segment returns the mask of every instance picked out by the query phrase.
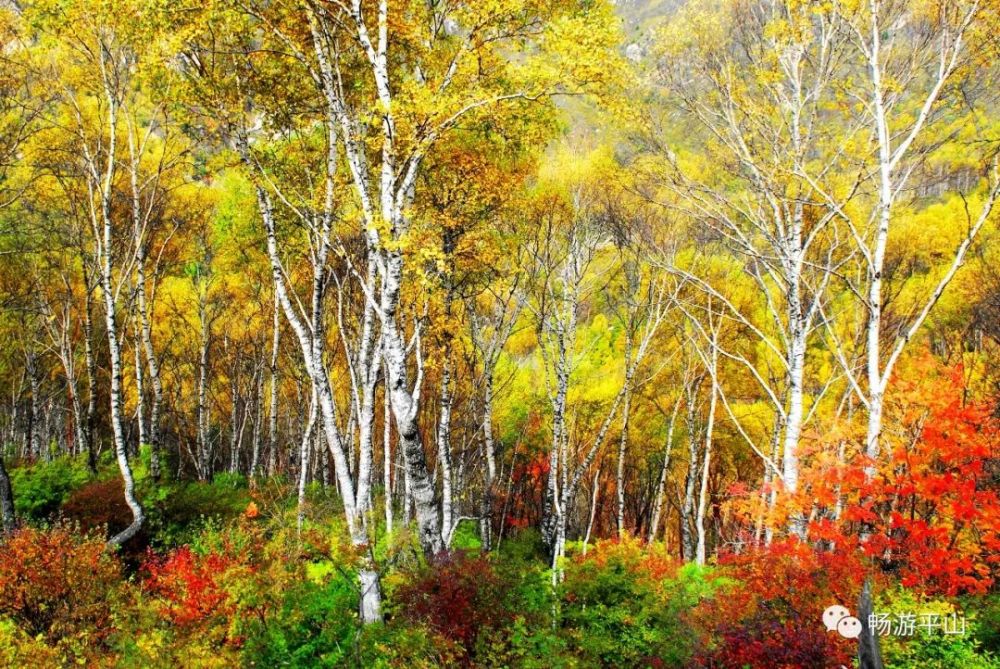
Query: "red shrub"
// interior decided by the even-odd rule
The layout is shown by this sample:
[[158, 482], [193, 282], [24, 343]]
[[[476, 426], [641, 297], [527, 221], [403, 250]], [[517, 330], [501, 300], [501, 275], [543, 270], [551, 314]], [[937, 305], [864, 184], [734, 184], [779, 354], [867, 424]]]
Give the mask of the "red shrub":
[[74, 533], [69, 526], [59, 525], [50, 529], [40, 530], [26, 527], [16, 531], [0, 543], [0, 616], [10, 618], [32, 635], [44, 635], [52, 642], [66, 636], [88, 634], [91, 640], [103, 638], [109, 627], [112, 600], [121, 581], [121, 568], [118, 559], [106, 550], [104, 541], [93, 536]]
[[[833, 542], [841, 549], [861, 552], [887, 572], [898, 574], [904, 586], [934, 595], [983, 594], [993, 587], [1000, 576], [1000, 483], [995, 464], [1000, 461], [1000, 422], [994, 417], [995, 405], [965, 401], [963, 367], [943, 368], [929, 356], [912, 359], [894, 382], [894, 392], [887, 396], [886, 421], [893, 428], [885, 430], [875, 476], [869, 480], [864, 469], [872, 464], [857, 445], [864, 436], [853, 435], [856, 452], [841, 462], [830, 462], [829, 453], [836, 450], [829, 443], [817, 441], [819, 464], [802, 468], [802, 490], [829, 513], [819, 515], [809, 528], [809, 537]], [[844, 512], [836, 521], [830, 511], [838, 503]]]
[[444, 557], [433, 566], [401, 587], [397, 593], [401, 615], [411, 621], [425, 624], [440, 635], [460, 645], [468, 655], [473, 654], [478, 635], [485, 631], [495, 630], [513, 621], [513, 614], [504, 607], [503, 601], [510, 584], [498, 574], [485, 556], [468, 556], [459, 552]]
[[798, 623], [778, 620], [765, 615], [755, 615], [736, 625], [724, 625], [717, 629], [719, 636], [719, 648], [710, 658], [705, 666], [720, 667], [745, 667], [775, 669], [783, 668], [792, 669], [832, 666], [849, 666], [852, 653], [848, 648], [841, 650], [835, 646], [846, 646], [846, 643], [837, 643], [824, 628]]
[[83, 486], [72, 493], [62, 506], [62, 513], [65, 518], [78, 524], [84, 531], [107, 530], [108, 536], [112, 536], [129, 526], [132, 521], [132, 514], [126, 503], [122, 490], [122, 482], [116, 478], [100, 481], [94, 481]]
[[183, 627], [194, 626], [216, 616], [224, 618], [233, 614], [235, 608], [224, 586], [226, 578], [230, 571], [240, 567], [232, 557], [217, 553], [210, 553], [204, 556], [196, 554], [186, 545], [162, 557], [149, 552], [144, 568], [148, 575], [143, 584], [144, 589], [160, 599], [160, 614], [175, 625]]
[[810, 667], [850, 665], [855, 648], [854, 643], [826, 629], [822, 622], [822, 612], [830, 605], [841, 604], [854, 612], [865, 571], [861, 563], [851, 555], [818, 551], [796, 539], [774, 543], [769, 549], [722, 557], [720, 563], [725, 575], [736, 580], [728, 592], [717, 597], [702, 609], [703, 625], [709, 636], [709, 646], [715, 648], [699, 661], [702, 666], [721, 667]]

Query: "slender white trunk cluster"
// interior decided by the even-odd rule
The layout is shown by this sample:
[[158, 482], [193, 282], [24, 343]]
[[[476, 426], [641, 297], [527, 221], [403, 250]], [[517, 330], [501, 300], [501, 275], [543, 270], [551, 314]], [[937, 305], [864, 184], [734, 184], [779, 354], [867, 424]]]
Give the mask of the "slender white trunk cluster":
[[[541, 287], [547, 309], [535, 309], [538, 320], [540, 352], [545, 371], [545, 380], [552, 409], [552, 439], [549, 456], [549, 469], [543, 509], [542, 532], [551, 554], [554, 580], [561, 573], [560, 562], [565, 553], [569, 515], [582, 478], [588, 472], [633, 389], [633, 381], [665, 316], [668, 302], [663, 284], [650, 277], [647, 289], [648, 300], [641, 305], [633, 303], [628, 318], [631, 332], [627, 333], [624, 360], [624, 379], [597, 431], [588, 445], [571, 445], [567, 403], [576, 357], [578, 320], [589, 282], [593, 280], [591, 262], [602, 241], [601, 237], [581, 230], [571, 232], [565, 249], [553, 253], [553, 239], [545, 240], [545, 249], [538, 253], [541, 263], [556, 261], [556, 266], [544, 271], [557, 279]], [[618, 467], [619, 521], [622, 525], [622, 458], [619, 452]], [[627, 444], [628, 419], [623, 417], [620, 450]], [[571, 453], [582, 453], [582, 457], [571, 459]]]
[[94, 335], [92, 322], [93, 302], [92, 292], [94, 288], [90, 272], [88, 259], [85, 254], [81, 254], [81, 262], [83, 267], [84, 289], [84, 304], [83, 321], [85, 364], [88, 390], [86, 414], [85, 444], [88, 458], [88, 467], [91, 473], [96, 473], [97, 467], [97, 447], [95, 443], [96, 410], [97, 400], [97, 380], [96, 361], [93, 344]]
[[207, 297], [207, 289], [200, 280], [196, 287], [198, 294], [199, 349], [196, 415], [196, 424], [197, 432], [195, 461], [197, 473], [201, 480], [207, 480], [211, 477], [212, 455], [212, 444], [209, 432], [208, 379], [209, 355], [211, 340], [211, 324], [208, 312]]
[[655, 540], [659, 530], [660, 520], [662, 513], [673, 445], [676, 421], [684, 394], [679, 392], [669, 419], [665, 443], [663, 461], [660, 469], [649, 527], [647, 540], [650, 544]]
[[317, 399], [315, 390], [313, 390], [309, 404], [308, 416], [301, 440], [299, 452], [299, 472], [297, 490], [297, 529], [300, 534], [305, 516], [305, 508], [306, 488], [309, 462], [317, 413]]
[[[160, 434], [161, 410], [163, 399], [163, 389], [158, 357], [154, 347], [152, 333], [152, 306], [147, 285], [147, 262], [148, 236], [160, 173], [156, 173], [150, 181], [154, 193], [148, 197], [149, 202], [144, 205], [142, 199], [143, 189], [140, 183], [141, 160], [155, 127], [154, 123], [150, 122], [143, 138], [138, 140], [134, 119], [129, 118], [126, 124], [128, 129], [130, 202], [133, 227], [132, 243], [135, 250], [135, 287], [137, 314], [136, 358], [135, 362], [137, 386], [142, 386], [143, 357], [139, 351], [140, 343], [148, 368], [152, 394], [148, 436], [145, 431], [140, 417], [140, 443], [149, 445], [151, 458], [151, 475], [155, 478], [160, 477], [160, 459], [161, 455]], [[138, 406], [142, 407], [143, 393], [139, 388]]]
[[626, 371], [623, 386], [623, 393], [624, 397], [623, 404], [621, 433], [619, 443], [616, 476], [617, 504], [617, 528], [620, 538], [625, 532], [625, 466], [628, 441], [628, 433], [631, 410], [631, 402], [634, 370], [631, 364], [633, 344], [633, 335], [631, 327], [627, 327], [625, 349]]
[[[799, 505], [799, 446], [811, 389], [807, 387], [806, 350], [816, 328], [828, 283], [836, 272], [840, 252], [827, 233], [837, 212], [855, 192], [823, 206], [814, 204], [823, 200], [822, 181], [808, 174], [816, 158], [816, 145], [829, 130], [826, 107], [834, 79], [840, 74], [845, 43], [843, 25], [831, 11], [764, 4], [741, 34], [750, 44], [723, 43], [709, 56], [693, 54], [687, 70], [665, 69], [665, 81], [716, 144], [727, 178], [719, 182], [686, 173], [672, 153], [667, 158], [675, 172], [668, 185], [683, 198], [682, 210], [719, 235], [739, 259], [767, 304], [763, 316], [746, 309], [733, 296], [727, 281], [700, 275], [696, 269], [671, 267], [716, 302], [782, 363], [782, 373], [772, 380], [760, 374], [754, 358], [729, 345], [718, 352], [724, 359], [737, 362], [759, 387], [780, 419], [781, 465], [749, 439], [750, 432], [739, 425], [738, 430], [765, 462], [765, 478], [777, 475], [792, 507]], [[768, 53], [775, 60], [759, 62], [768, 75], [751, 79], [746, 89], [731, 86], [732, 68], [749, 54], [752, 59]], [[805, 515], [796, 507], [789, 518], [788, 532], [803, 539], [806, 535]], [[770, 20], [789, 28], [772, 34]], [[723, 402], [730, 419], [737, 421]], [[832, 167], [826, 163], [822, 175]]]
[[695, 560], [697, 564], [704, 565], [706, 561], [707, 547], [707, 537], [705, 523], [709, 494], [709, 484], [713, 437], [716, 411], [719, 389], [718, 358], [717, 347], [713, 346], [709, 356], [709, 372], [711, 379], [708, 415], [705, 428], [705, 440], [702, 458], [702, 468], [699, 495], [698, 509], [696, 517], [697, 541], [695, 552]]
[[524, 306], [525, 297], [519, 282], [515, 281], [497, 294], [491, 295], [487, 309], [480, 311], [474, 300], [470, 300], [466, 313], [469, 322], [471, 339], [481, 361], [483, 454], [485, 461], [483, 488], [479, 501], [479, 532], [483, 550], [490, 551], [493, 547], [495, 490], [498, 474], [498, 445], [494, 433], [494, 413], [496, 372], [501, 356]]
[[268, 474], [273, 475], [276, 469], [279, 446], [278, 441], [278, 406], [279, 384], [278, 364], [281, 333], [280, 320], [280, 305], [276, 296], [274, 299], [272, 325], [272, 342], [269, 369], [269, 394], [268, 429]]
[[394, 465], [392, 454], [391, 407], [386, 393], [383, 399], [383, 478], [384, 500], [385, 530], [386, 534], [392, 534], [394, 517], [393, 502], [393, 469]]
[[[298, 341], [319, 409], [318, 415], [334, 465], [334, 470], [352, 543], [367, 552], [366, 565], [370, 564], [369, 535], [363, 515], [365, 509], [358, 506], [360, 485], [356, 488], [349, 467], [349, 458], [337, 419], [337, 410], [328, 371], [324, 362], [325, 336], [323, 325], [323, 310], [331, 220], [329, 214], [323, 214], [317, 227], [317, 255], [312, 259], [313, 267], [311, 309], [308, 319], [302, 314], [290, 294], [280, 254], [271, 197], [262, 185], [256, 185], [256, 191], [259, 209], [264, 225], [267, 249], [276, 295], [285, 316]], [[359, 570], [361, 586], [361, 612], [363, 620], [370, 622], [380, 619], [381, 600], [377, 576], [370, 565]], [[243, 139], [239, 147], [248, 165], [254, 166], [248, 143]], [[328, 184], [328, 197], [332, 197], [332, 182]]]

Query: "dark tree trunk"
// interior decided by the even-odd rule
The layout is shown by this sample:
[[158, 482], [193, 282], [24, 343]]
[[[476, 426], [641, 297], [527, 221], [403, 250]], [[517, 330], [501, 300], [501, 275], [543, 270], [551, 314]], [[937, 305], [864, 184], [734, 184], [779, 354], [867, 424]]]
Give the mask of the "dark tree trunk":
[[862, 627], [862, 632], [858, 640], [858, 651], [859, 669], [884, 669], [878, 637], [871, 628], [869, 622], [873, 609], [870, 578], [866, 578], [863, 587], [858, 606], [858, 614]]
[[0, 457], [0, 518], [2, 518], [2, 529], [5, 534], [10, 532], [14, 529], [15, 523], [15, 515], [13, 493], [11, 483], [2, 457]]

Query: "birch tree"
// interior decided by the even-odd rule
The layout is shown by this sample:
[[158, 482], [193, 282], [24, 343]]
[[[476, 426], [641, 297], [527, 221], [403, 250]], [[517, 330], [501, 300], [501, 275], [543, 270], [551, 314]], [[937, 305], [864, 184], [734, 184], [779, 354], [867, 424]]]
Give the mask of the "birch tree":
[[[191, 103], [205, 122], [213, 125], [217, 118], [224, 119], [217, 132], [237, 153], [251, 182], [264, 235], [265, 249], [276, 301], [295, 338], [309, 379], [316, 395], [317, 419], [333, 462], [351, 540], [364, 557], [359, 573], [362, 621], [373, 622], [381, 618], [378, 576], [371, 561], [368, 529], [363, 514], [370, 506], [374, 382], [378, 375], [378, 354], [372, 306], [366, 306], [359, 348], [344, 342], [352, 363], [348, 374], [355, 399], [368, 398], [349, 405], [349, 422], [345, 426], [327, 363], [328, 339], [328, 301], [333, 250], [344, 250], [344, 244], [335, 245], [334, 224], [339, 213], [337, 175], [341, 158], [337, 126], [328, 114], [319, 126], [320, 132], [303, 138], [287, 125], [279, 125], [276, 142], [270, 144], [261, 137], [261, 122], [276, 110], [271, 99], [260, 94], [271, 83], [256, 74], [246, 61], [253, 49], [247, 21], [260, 23], [278, 40], [286, 39], [280, 26], [271, 22], [275, 16], [247, 6], [248, 15], [221, 13], [221, 19], [231, 22], [221, 37], [215, 33], [192, 32], [184, 56]], [[294, 280], [295, 257], [287, 252], [300, 248], [309, 276], [304, 300]], [[354, 424], [368, 435], [362, 437], [358, 480], [353, 479], [351, 465]], [[285, 162], [281, 150], [297, 142], [306, 160]], [[295, 52], [311, 75], [318, 72], [307, 54], [295, 44]], [[288, 227], [305, 233], [292, 240], [284, 233]], [[299, 190], [299, 178], [311, 187]], [[355, 423], [362, 412], [368, 417]]]
[[[92, 232], [92, 253], [103, 304], [110, 368], [110, 420], [116, 457], [123, 482], [125, 500], [133, 516], [131, 524], [108, 541], [112, 544], [124, 543], [138, 532], [144, 520], [143, 510], [135, 495], [135, 484], [128, 458], [123, 415], [122, 350], [124, 331], [121, 326], [121, 294], [128, 280], [130, 263], [129, 246], [123, 242], [113, 203], [121, 159], [120, 138], [123, 108], [130, 83], [129, 75], [138, 55], [112, 17], [84, 11], [65, 24], [52, 26], [57, 36], [73, 41], [77, 60], [75, 64], [90, 81], [90, 88], [81, 95], [68, 77], [80, 73], [72, 73], [63, 81], [62, 98], [66, 112], [73, 123], [71, 131], [80, 164], [86, 196], [85, 209]], [[95, 107], [97, 111], [96, 117], [89, 116]]]
[[[957, 117], [960, 121], [968, 118], [967, 104], [978, 99], [973, 88], [960, 95], [954, 85], [957, 78], [977, 66], [977, 51], [991, 6], [978, 0], [951, 3], [946, 7], [934, 8], [918, 3], [875, 2], [835, 5], [851, 31], [852, 58], [857, 71], [857, 85], [849, 89], [859, 111], [859, 122], [871, 132], [870, 159], [874, 196], [864, 211], [855, 213], [836, 205], [835, 211], [848, 225], [864, 271], [859, 286], [849, 281], [849, 289], [856, 294], [865, 319], [864, 363], [860, 371], [850, 363], [850, 352], [835, 338], [835, 345], [848, 380], [868, 414], [864, 450], [869, 461], [865, 476], [872, 478], [880, 456], [884, 398], [897, 361], [923, 325], [962, 265], [985, 224], [990, 220], [1000, 188], [995, 146], [988, 146], [985, 173], [978, 197], [965, 207], [966, 224], [951, 253], [927, 281], [923, 295], [914, 299], [910, 311], [889, 322], [886, 315], [887, 261], [892, 234], [899, 226], [902, 204], [918, 169], [933, 157]], [[837, 195], [823, 192], [831, 203]], [[919, 33], [921, 40], [906, 39]]]
[[[799, 443], [808, 412], [810, 396], [821, 388], [807, 368], [807, 348], [816, 335], [826, 290], [848, 255], [835, 225], [836, 215], [855, 194], [861, 175], [849, 176], [834, 201], [827, 201], [823, 187], [831, 180], [841, 185], [845, 180], [843, 151], [859, 128], [845, 124], [829, 110], [843, 76], [847, 29], [839, 15], [827, 8], [766, 2], [731, 3], [716, 11], [697, 3], [686, 7], [663, 34], [665, 56], [656, 78], [680, 108], [669, 120], [696, 128], [703, 140], [692, 155], [693, 146], [659, 146], [667, 164], [665, 205], [678, 214], [692, 218], [739, 259], [765, 304], [762, 317], [755, 304], [747, 311], [726, 289], [688, 271], [683, 274], [706, 292], [772, 354], [781, 366], [777, 386], [749, 366], [745, 367], [780, 416], [781, 480], [785, 493], [794, 498], [799, 486]], [[792, 513], [788, 531], [805, 538], [805, 515]], [[706, 30], [719, 39], [704, 39]]]
[[[9, 179], [16, 164], [19, 150], [37, 128], [37, 120], [46, 110], [52, 96], [42, 94], [36, 85], [36, 78], [20, 59], [6, 55], [0, 62], [0, 185], [0, 209], [8, 208], [21, 196], [21, 187], [17, 180]], [[0, 525], [5, 533], [11, 532], [15, 525], [14, 495], [9, 475], [4, 462], [6, 453], [0, 450]], [[16, 21], [14, 8], [3, 8], [0, 12], [0, 26], [5, 44], [10, 45], [9, 51], [16, 53], [18, 48], [24, 44]]]
[[[647, 534], [647, 542], [652, 543], [658, 535], [665, 500], [667, 480], [669, 474], [675, 437], [675, 430], [679, 413], [684, 397], [684, 392], [678, 392], [668, 419], [663, 455], [663, 459], [655, 488], [653, 506]], [[686, 373], [681, 387], [686, 387], [688, 383], [688, 377]]]
[[[160, 476], [161, 440], [161, 417], [163, 401], [163, 388], [159, 361], [152, 334], [154, 317], [155, 281], [159, 266], [159, 253], [153, 257], [153, 267], [149, 267], [150, 250], [164, 207], [164, 175], [175, 168], [182, 157], [170, 149], [170, 122], [159, 120], [159, 110], [154, 109], [144, 128], [140, 127], [138, 101], [134, 93], [127, 99], [124, 111], [127, 143], [127, 158], [125, 162], [129, 186], [135, 270], [134, 285], [137, 326], [136, 344], [141, 346], [142, 355], [136, 357], [135, 372], [140, 375], [143, 364], [147, 366], [152, 392], [148, 437], [151, 459], [151, 473], [155, 479]], [[155, 133], [158, 137], [160, 145], [156, 155], [150, 156], [153, 150], [150, 145]], [[143, 166], [144, 158], [153, 162], [151, 169]], [[153, 275], [153, 286], [146, 278], [151, 268]]]
[[[411, 8], [424, 46], [420, 53], [399, 55], [413, 59], [401, 68], [388, 57], [396, 36], [390, 27], [388, 2], [380, 0], [374, 13], [367, 13], [359, 0], [346, 5], [314, 5], [308, 13], [311, 55], [285, 37], [286, 44], [300, 53], [300, 61], [313, 63], [309, 71], [326, 101], [327, 123], [336, 126], [344, 152], [371, 260], [377, 268], [378, 285], [368, 283], [365, 296], [376, 303], [382, 331], [386, 376], [393, 413], [402, 448], [422, 546], [429, 556], [444, 548], [434, 489], [429, 475], [418, 422], [420, 403], [419, 385], [412, 384], [399, 312], [404, 291], [407, 241], [413, 226], [408, 211], [416, 194], [416, 183], [429, 151], [460, 122], [477, 113], [493, 113], [520, 101], [540, 99], [565, 86], [555, 79], [526, 85], [502, 75], [512, 62], [499, 55], [505, 48], [518, 49], [519, 40], [535, 40], [536, 32], [545, 35], [545, 22], [559, 18], [559, 7], [549, 16], [526, 2], [459, 4], [454, 6], [414, 4]], [[357, 75], [344, 69], [346, 54], [341, 52], [341, 40], [354, 46], [349, 54], [363, 65], [364, 93], [358, 100], [347, 94], [345, 84]], [[364, 119], [370, 109], [378, 109], [378, 131], [371, 137]], [[602, 32], [573, 33], [596, 48], [601, 48]], [[405, 103], [408, 92], [418, 92], [426, 104], [414, 107]], [[571, 76], [577, 65], [566, 58], [556, 61]], [[562, 21], [565, 31], [581, 30], [582, 26]], [[376, 151], [365, 150], [371, 140], [378, 147]]]

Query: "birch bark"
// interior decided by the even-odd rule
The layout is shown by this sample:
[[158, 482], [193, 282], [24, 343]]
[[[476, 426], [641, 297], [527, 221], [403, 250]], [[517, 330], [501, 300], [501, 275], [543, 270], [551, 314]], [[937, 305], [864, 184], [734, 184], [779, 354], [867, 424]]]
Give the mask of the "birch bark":
[[657, 484], [647, 540], [648, 544], [654, 542], [659, 530], [660, 523], [671, 456], [673, 445], [676, 420], [683, 398], [683, 393], [679, 393], [674, 405], [669, 419], [663, 459]]

